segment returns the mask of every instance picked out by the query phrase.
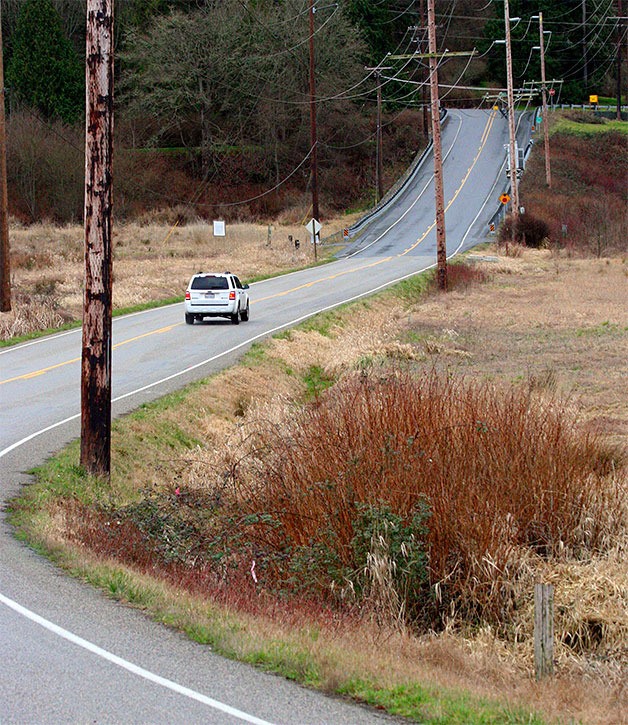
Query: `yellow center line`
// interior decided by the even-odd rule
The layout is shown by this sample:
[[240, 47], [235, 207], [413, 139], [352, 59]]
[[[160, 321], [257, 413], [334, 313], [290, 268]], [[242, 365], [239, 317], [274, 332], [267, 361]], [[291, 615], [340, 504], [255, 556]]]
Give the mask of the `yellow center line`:
[[[359, 267], [332, 274], [269, 296], [251, 301], [256, 303], [288, 295], [317, 284], [380, 265], [391, 260], [394, 256], [389, 256], [363, 265]], [[449, 209], [463, 188], [479, 158], [488, 138], [489, 133], [496, 115], [494, 111], [489, 118], [483, 132], [477, 154], [458, 188], [446, 206], [445, 211]], [[36, 371], [0, 381], [0, 385], [20, 380], [25, 380], [39, 376], [61, 367], [78, 362], [82, 359], [78, 357]], [[113, 346], [114, 350], [122, 346], [153, 335], [166, 333], [182, 323], [176, 323], [171, 325], [127, 339]], [[435, 220], [417, 241], [396, 257], [404, 256], [414, 249], [419, 246], [436, 225]]]
[[[82, 357], [76, 357], [69, 360], [28, 373], [4, 380], [0, 381], [0, 385], [20, 380], [25, 380], [40, 376], [51, 371], [80, 361]], [[168, 326], [127, 339], [114, 345], [112, 349], [116, 349], [132, 342], [156, 334], [166, 333], [181, 323]]]
[[[492, 112], [488, 119], [482, 134], [478, 151], [472, 163], [458, 188], [448, 203], [445, 208], [445, 212], [449, 209], [456, 199], [467, 181], [483, 150], [487, 140], [497, 112]], [[436, 225], [436, 221], [434, 221], [417, 241], [397, 256], [404, 256], [419, 246]]]
[[374, 267], [389, 261], [394, 258], [390, 256], [366, 264], [359, 267], [332, 274], [286, 290], [269, 296], [256, 299], [255, 302], [261, 302], [287, 295], [323, 282], [331, 280], [366, 269]]

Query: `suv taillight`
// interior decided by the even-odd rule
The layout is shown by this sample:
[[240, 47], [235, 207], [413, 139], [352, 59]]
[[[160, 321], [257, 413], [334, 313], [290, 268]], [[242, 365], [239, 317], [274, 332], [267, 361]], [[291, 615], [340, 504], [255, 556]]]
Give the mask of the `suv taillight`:
[[185, 295], [185, 299], [188, 300], [192, 299], [189, 291], [186, 291]]
[[229, 300], [235, 300], [236, 298], [236, 294], [234, 290], [231, 290], [229, 294]]

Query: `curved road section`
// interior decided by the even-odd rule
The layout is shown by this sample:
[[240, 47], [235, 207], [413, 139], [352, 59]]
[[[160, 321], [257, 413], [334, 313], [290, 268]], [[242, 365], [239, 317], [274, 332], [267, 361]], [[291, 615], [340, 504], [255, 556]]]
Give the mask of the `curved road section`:
[[[15, 540], [3, 516], [0, 525], [0, 723], [175, 723], [378, 723], [392, 720], [380, 713], [310, 691], [282, 679], [214, 655], [209, 647], [198, 645], [72, 579]], [[336, 262], [251, 285], [251, 321], [237, 326], [217, 321], [185, 326], [182, 303], [113, 320], [113, 412], [116, 416], [232, 363], [253, 343], [319, 312], [371, 294], [436, 264], [432, 159], [428, 157], [397, 197], [382, 210]], [[78, 329], [3, 350], [0, 355], [0, 499], [4, 504], [28, 479], [26, 472], [79, 434], [81, 333]], [[507, 121], [492, 111], [451, 111], [443, 130], [444, 175], [448, 256], [454, 255], [485, 238], [486, 225], [507, 185], [504, 168]]]

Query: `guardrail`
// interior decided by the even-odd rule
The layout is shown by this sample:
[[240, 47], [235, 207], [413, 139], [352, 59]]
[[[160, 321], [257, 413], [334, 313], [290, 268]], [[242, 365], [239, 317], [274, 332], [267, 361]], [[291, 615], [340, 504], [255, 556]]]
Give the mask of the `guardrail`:
[[[433, 143], [431, 139], [425, 149], [419, 154], [415, 158], [403, 176], [389, 189], [380, 202], [349, 228], [349, 238], [352, 239], [365, 229], [368, 224], [382, 212], [390, 203], [412, 180], [420, 168], [423, 162], [432, 150]], [[441, 123], [447, 122], [448, 114], [446, 109], [441, 109]]]
[[[527, 133], [529, 139], [524, 152], [524, 162], [526, 162], [530, 154], [535, 141], [531, 136], [531, 128], [534, 124], [534, 120], [540, 113], [540, 108], [535, 111], [522, 114], [520, 121], [523, 121], [527, 116], [530, 128]], [[504, 219], [506, 215], [506, 204], [500, 204], [496, 211], [488, 221], [489, 233], [496, 233], [497, 229]], [[511, 195], [511, 184], [509, 181], [504, 190], [507, 194]]]

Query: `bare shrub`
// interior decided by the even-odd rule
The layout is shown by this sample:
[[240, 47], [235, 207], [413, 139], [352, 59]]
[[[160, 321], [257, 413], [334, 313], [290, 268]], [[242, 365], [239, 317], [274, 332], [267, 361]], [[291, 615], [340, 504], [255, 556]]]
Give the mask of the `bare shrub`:
[[[514, 239], [515, 243], [532, 248], [540, 248], [549, 246], [551, 239], [551, 231], [549, 226], [544, 220], [529, 213], [518, 216], [515, 224]], [[500, 227], [499, 240], [499, 244], [503, 245], [513, 240], [512, 217], [508, 216]]]
[[80, 220], [83, 212], [84, 178], [83, 129], [56, 122], [51, 125], [44, 125], [27, 113], [15, 112], [9, 117], [7, 125], [7, 173], [11, 194], [10, 203], [16, 214], [30, 221], [48, 218], [64, 222]]
[[[383, 507], [407, 527], [421, 501], [429, 506], [427, 545], [429, 553], [429, 583], [414, 588], [405, 610], [425, 626], [442, 626], [452, 609], [469, 620], [484, 619], [506, 628], [515, 608], [513, 584], [517, 579], [522, 547], [542, 557], [570, 553], [578, 557], [604, 546], [609, 528], [621, 528], [621, 518], [608, 519], [607, 510], [625, 510], [620, 487], [607, 485], [607, 452], [590, 434], [576, 430], [573, 420], [556, 399], [541, 400], [523, 386], [502, 394], [490, 387], [430, 374], [418, 380], [399, 372], [378, 378], [360, 374], [351, 376], [279, 426], [259, 424], [251, 431], [249, 456], [232, 462], [231, 477], [240, 516], [252, 517], [245, 536], [271, 586], [294, 581], [295, 567], [302, 583], [327, 591], [334, 580], [336, 590], [360, 589], [352, 574], [362, 565], [355, 557], [355, 538], [360, 535], [360, 506]], [[385, 568], [391, 565], [378, 546], [370, 552]]]

